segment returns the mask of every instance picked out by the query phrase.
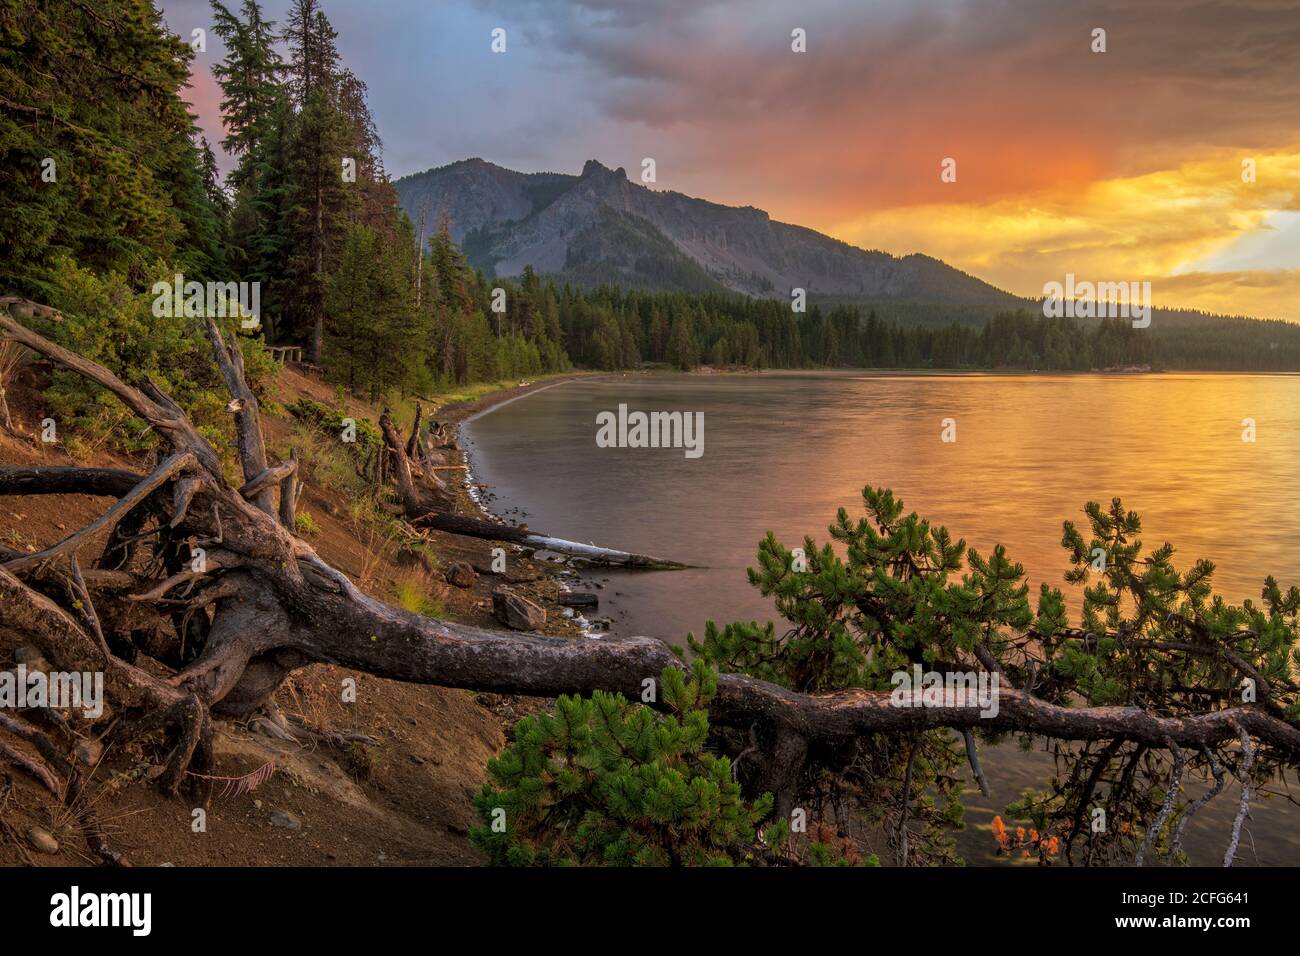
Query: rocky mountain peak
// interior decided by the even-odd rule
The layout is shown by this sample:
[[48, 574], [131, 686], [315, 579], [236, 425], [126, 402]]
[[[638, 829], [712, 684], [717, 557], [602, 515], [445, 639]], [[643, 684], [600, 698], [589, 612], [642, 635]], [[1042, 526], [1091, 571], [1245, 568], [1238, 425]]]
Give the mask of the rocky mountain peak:
[[590, 159], [585, 162], [580, 178], [589, 180], [621, 182], [627, 180], [625, 168], [620, 166], [616, 169], [610, 169], [595, 159]]

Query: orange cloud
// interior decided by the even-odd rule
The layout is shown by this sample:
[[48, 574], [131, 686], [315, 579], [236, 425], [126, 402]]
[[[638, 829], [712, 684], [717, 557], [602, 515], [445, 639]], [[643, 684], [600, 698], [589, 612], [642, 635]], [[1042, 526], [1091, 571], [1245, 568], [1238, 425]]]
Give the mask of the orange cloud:
[[1044, 283], [1071, 273], [1088, 280], [1151, 281], [1154, 304], [1300, 320], [1300, 269], [1239, 269], [1211, 272], [1202, 265], [1244, 238], [1268, 229], [1268, 219], [1279, 211], [1300, 209], [1300, 143], [1288, 150], [1256, 155], [1257, 182], [1242, 182], [1242, 153], [1223, 150], [1166, 170], [1098, 181], [1077, 192], [1067, 189], [1041, 190], [987, 202], [929, 203], [871, 211], [828, 226], [829, 233], [847, 242], [901, 254], [920, 248], [1008, 290], [1026, 296], [1041, 296]]

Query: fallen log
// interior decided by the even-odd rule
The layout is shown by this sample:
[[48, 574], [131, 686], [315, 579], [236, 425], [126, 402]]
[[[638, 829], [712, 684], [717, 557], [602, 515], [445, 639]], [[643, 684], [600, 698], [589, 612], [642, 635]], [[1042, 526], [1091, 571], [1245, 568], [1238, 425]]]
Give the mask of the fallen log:
[[255, 499], [263, 490], [280, 485], [297, 471], [298, 464], [296, 460], [292, 458], [276, 466], [264, 468], [260, 473], [240, 487], [239, 492], [244, 498]]
[[460, 535], [510, 543], [569, 556], [593, 565], [649, 570], [684, 570], [695, 566], [672, 560], [581, 543], [533, 532], [522, 526], [512, 526], [486, 520], [438, 512], [426, 511], [412, 518], [408, 513], [408, 520], [417, 527], [434, 529]]
[[125, 496], [143, 479], [142, 475], [123, 469], [42, 466], [5, 468], [0, 469], [0, 495], [32, 495], [83, 494], [119, 498]]
[[37, 566], [52, 559], [61, 554], [73, 554], [80, 545], [100, 531], [113, 528], [123, 516], [157, 489], [181, 473], [197, 465], [195, 456], [188, 452], [181, 452], [171, 456], [99, 518], [79, 531], [73, 533], [46, 549], [9, 561], [3, 566], [12, 572]]

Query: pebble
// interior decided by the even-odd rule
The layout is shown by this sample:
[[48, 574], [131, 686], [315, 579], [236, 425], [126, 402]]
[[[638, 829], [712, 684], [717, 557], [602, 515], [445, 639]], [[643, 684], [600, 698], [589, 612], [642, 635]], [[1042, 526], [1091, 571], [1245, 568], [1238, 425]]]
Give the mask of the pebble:
[[270, 814], [269, 821], [271, 825], [282, 828], [292, 830], [300, 830], [302, 827], [302, 823], [296, 815], [287, 810], [277, 809]]
[[40, 828], [32, 827], [28, 833], [28, 839], [32, 846], [40, 852], [48, 854], [55, 854], [59, 852], [60, 846], [58, 841], [48, 832]]
[[86, 739], [79, 742], [76, 746], [74, 752], [76, 759], [87, 766], [93, 766], [99, 763], [104, 751], [103, 745], [96, 739]]

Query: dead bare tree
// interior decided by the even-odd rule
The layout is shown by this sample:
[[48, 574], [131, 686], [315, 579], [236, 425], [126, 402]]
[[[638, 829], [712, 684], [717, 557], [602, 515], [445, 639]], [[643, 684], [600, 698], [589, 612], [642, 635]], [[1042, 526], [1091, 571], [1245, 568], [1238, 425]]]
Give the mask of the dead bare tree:
[[[428, 618], [393, 607], [363, 593], [293, 532], [294, 461], [268, 465], [254, 397], [245, 380], [239, 344], [207, 323], [214, 357], [232, 397], [244, 485], [234, 488], [223, 476], [221, 458], [174, 401], [149, 381], [136, 388], [100, 365], [52, 343], [0, 308], [0, 334], [111, 392], [161, 436], [164, 454], [148, 476], [95, 468], [11, 468], [0, 470], [0, 495], [97, 494], [118, 499], [98, 520], [32, 555], [0, 550], [0, 629], [33, 643], [58, 671], [104, 671], [116, 742], [165, 730], [168, 750], [159, 786], [173, 795], [187, 779], [204, 801], [212, 778], [212, 717], [250, 717], [274, 707], [273, 695], [292, 670], [325, 661], [393, 680], [495, 692], [548, 696], [606, 690], [639, 700], [644, 681], [683, 664], [665, 643], [646, 637], [577, 640], [487, 630]], [[1006, 730], [1076, 741], [1126, 741], [1152, 748], [1207, 748], [1229, 740], [1256, 741], [1290, 761], [1300, 760], [1300, 727], [1262, 705], [1243, 704], [1177, 718], [1139, 707], [1069, 707], [1043, 700], [1028, 689], [1003, 688], [996, 717], [982, 716], [978, 702], [921, 708], [892, 706], [889, 692], [851, 690], [805, 695], [741, 674], [722, 674], [710, 710], [711, 721], [753, 741], [747, 753], [760, 785], [775, 792], [777, 813], [789, 812], [803, 767], [845, 761], [855, 742], [882, 733], [906, 738], [934, 728]], [[32, 725], [19, 734], [38, 751], [0, 751], [55, 791], [68, 792], [70, 773], [62, 746]], [[392, 428], [388, 443], [398, 484], [406, 485], [406, 445]], [[126, 562], [121, 551], [142, 541], [151, 559]], [[131, 661], [140, 652], [167, 669], [166, 678]]]
[[0, 343], [0, 427], [13, 434], [15, 429], [7, 399], [7, 388], [12, 381], [15, 373], [28, 353], [22, 346], [15, 342], [7, 340]]
[[[7, 339], [0, 342], [0, 427], [11, 434], [16, 432], [8, 402], [7, 389], [12, 383], [17, 372], [31, 356], [30, 352], [17, 342]], [[23, 308], [23, 301], [7, 297], [0, 300], [0, 308], [15, 307], [21, 312]]]

